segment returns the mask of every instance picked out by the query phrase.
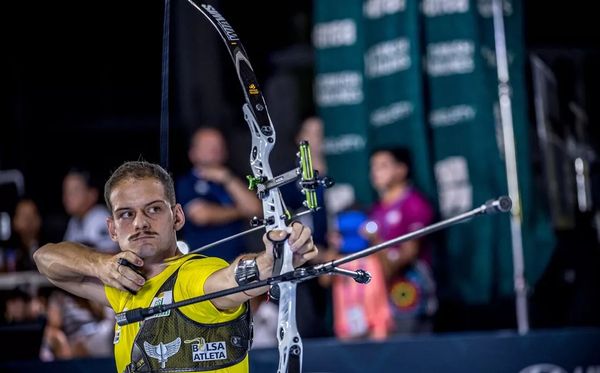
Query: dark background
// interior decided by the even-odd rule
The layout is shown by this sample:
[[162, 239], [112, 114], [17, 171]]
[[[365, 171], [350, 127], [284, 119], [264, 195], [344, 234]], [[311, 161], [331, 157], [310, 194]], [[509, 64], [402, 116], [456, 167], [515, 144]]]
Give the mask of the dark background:
[[[2, 85], [7, 95], [1, 106], [2, 122], [0, 129], [0, 169], [19, 169], [24, 173], [27, 193], [36, 199], [45, 213], [61, 212], [61, 181], [67, 170], [75, 165], [93, 169], [105, 180], [122, 161], [141, 158], [151, 161], [160, 161], [161, 44], [162, 40], [163, 1], [111, 1], [100, 2], [8, 2], [2, 17], [2, 39], [4, 62]], [[236, 121], [246, 131], [241, 112], [241, 92], [233, 67], [223, 45], [202, 50], [187, 51], [171, 40], [171, 156], [170, 169], [175, 175], [187, 169], [186, 146], [190, 127], [225, 118], [223, 123], [211, 123], [226, 126]], [[285, 6], [276, 1], [247, 3], [227, 1], [217, 5], [240, 35], [261, 83], [269, 75], [270, 53], [288, 45], [298, 37], [290, 22], [294, 12], [309, 16], [311, 4], [308, 0]], [[184, 123], [177, 114], [178, 81], [188, 79], [177, 74], [178, 62], [189, 53], [209, 59], [208, 70], [223, 65], [218, 81], [224, 81], [228, 86], [223, 88], [228, 114], [199, 119], [197, 123]], [[173, 8], [188, 6], [181, 12], [198, 13], [183, 1], [174, 1]], [[200, 64], [191, 79], [203, 80], [204, 70]], [[210, 35], [199, 35], [200, 39], [217, 38], [215, 30], [205, 26]], [[172, 40], [179, 31], [175, 25], [178, 19], [176, 13], [172, 17]], [[207, 23], [203, 17], [195, 16], [191, 22]], [[209, 89], [201, 95], [211, 96]], [[211, 100], [200, 96], [199, 100]]]

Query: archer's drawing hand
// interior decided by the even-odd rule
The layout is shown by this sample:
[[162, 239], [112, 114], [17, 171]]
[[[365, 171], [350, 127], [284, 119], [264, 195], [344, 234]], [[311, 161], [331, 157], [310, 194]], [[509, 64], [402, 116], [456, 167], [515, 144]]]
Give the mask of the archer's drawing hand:
[[124, 251], [112, 256], [107, 256], [101, 263], [98, 270], [98, 278], [105, 284], [114, 288], [135, 293], [141, 289], [145, 282], [145, 280], [141, 273], [136, 267], [142, 268], [143, 264], [143, 260], [133, 252], [129, 251]]

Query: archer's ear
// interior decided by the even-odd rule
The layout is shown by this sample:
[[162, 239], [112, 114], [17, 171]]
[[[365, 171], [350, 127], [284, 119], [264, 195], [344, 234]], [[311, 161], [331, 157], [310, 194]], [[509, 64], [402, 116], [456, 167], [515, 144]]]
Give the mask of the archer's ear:
[[106, 219], [106, 221], [111, 240], [115, 242], [118, 242], [115, 225], [112, 216], [111, 216]]
[[185, 215], [182, 207], [178, 202], [175, 206], [174, 211], [174, 228], [177, 232], [178, 231], [184, 226], [185, 222]]

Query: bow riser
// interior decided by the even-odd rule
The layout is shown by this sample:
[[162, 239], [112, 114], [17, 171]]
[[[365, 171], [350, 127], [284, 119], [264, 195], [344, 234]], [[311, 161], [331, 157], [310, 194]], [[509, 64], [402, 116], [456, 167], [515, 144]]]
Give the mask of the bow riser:
[[[301, 372], [302, 350], [301, 338], [296, 325], [296, 283], [287, 282], [287, 283], [278, 284], [279, 302], [278, 329], [277, 334], [280, 356], [278, 372]], [[276, 136], [272, 130], [272, 137], [265, 137], [259, 127], [252, 112], [246, 103], [243, 108], [245, 119], [253, 135], [252, 146], [250, 154], [250, 162], [255, 178], [264, 177], [269, 181], [273, 178], [268, 159], [275, 142], [270, 140]], [[262, 199], [264, 217], [265, 221], [274, 221], [266, 226], [267, 232], [275, 229], [282, 230], [286, 229], [284, 218], [286, 214], [279, 189], [273, 188], [265, 192]], [[286, 239], [281, 257], [275, 260], [273, 275], [277, 275], [293, 271], [293, 254]], [[261, 185], [257, 185], [260, 193]]]

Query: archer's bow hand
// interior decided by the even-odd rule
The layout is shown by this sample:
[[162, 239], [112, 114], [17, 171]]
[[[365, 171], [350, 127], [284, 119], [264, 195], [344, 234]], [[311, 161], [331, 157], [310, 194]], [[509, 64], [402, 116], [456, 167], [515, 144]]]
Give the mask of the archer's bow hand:
[[273, 248], [275, 243], [287, 240], [293, 253], [293, 265], [295, 268], [316, 257], [318, 253], [318, 247], [314, 244], [311, 229], [297, 221], [293, 221], [285, 230], [274, 230], [266, 233], [263, 237], [263, 241], [265, 245], [267, 255], [274, 259], [274, 252]]

